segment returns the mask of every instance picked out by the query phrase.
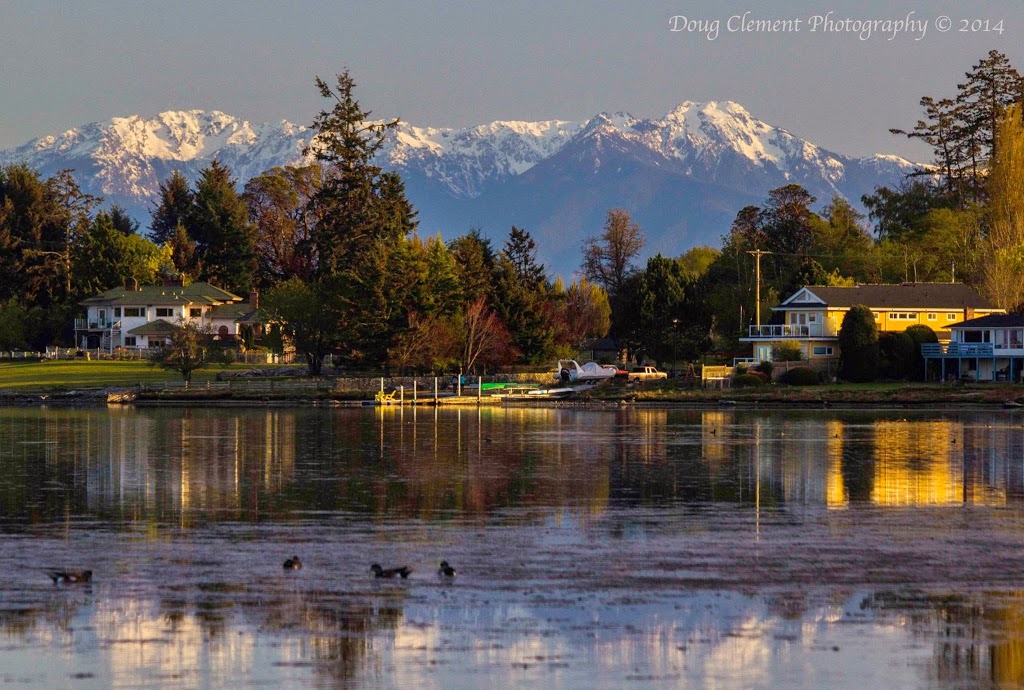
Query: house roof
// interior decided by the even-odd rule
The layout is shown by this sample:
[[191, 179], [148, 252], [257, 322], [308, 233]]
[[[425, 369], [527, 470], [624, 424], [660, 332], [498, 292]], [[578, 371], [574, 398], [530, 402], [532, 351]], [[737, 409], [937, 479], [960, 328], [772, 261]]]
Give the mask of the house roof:
[[249, 301], [217, 305], [211, 308], [206, 316], [211, 319], [230, 320], [236, 321], [239, 323], [257, 323], [262, 322], [262, 318], [258, 309], [253, 309]]
[[139, 336], [168, 335], [176, 329], [174, 325], [162, 319], [158, 319], [151, 322], [148, 322], [128, 331], [128, 335]]
[[951, 326], [952, 329], [970, 329], [1003, 328], [1024, 328], [1024, 315], [1016, 314], [994, 314], [968, 320], [962, 322]]
[[186, 285], [144, 285], [134, 289], [121, 286], [102, 292], [79, 303], [83, 305], [175, 305], [198, 304], [215, 305], [226, 302], [240, 301], [241, 297], [204, 282], [199, 282]]
[[[848, 308], [860, 304], [876, 309], [997, 309], [990, 302], [967, 285], [960, 283], [906, 283], [902, 284], [870, 284], [851, 287], [840, 287], [808, 285], [795, 293], [783, 302], [782, 306], [793, 308], [816, 307]], [[796, 300], [802, 296], [805, 300]]]

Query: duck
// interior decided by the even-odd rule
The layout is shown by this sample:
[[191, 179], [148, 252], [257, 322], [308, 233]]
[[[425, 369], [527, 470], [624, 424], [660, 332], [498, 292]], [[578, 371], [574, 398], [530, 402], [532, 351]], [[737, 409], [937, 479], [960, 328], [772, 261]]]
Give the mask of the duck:
[[370, 568], [375, 577], [380, 578], [386, 578], [390, 579], [399, 576], [403, 579], [406, 579], [412, 571], [412, 569], [406, 566], [399, 567], [395, 568], [383, 569], [380, 565], [375, 563]]
[[296, 554], [290, 558], [285, 560], [282, 567], [286, 570], [298, 570], [302, 569], [302, 563], [300, 559]]
[[447, 561], [441, 561], [438, 571], [438, 576], [451, 578], [456, 576], [456, 570], [452, 567], [451, 567]]
[[60, 571], [48, 571], [49, 577], [53, 580], [54, 584], [69, 584], [88, 583], [92, 581], [92, 570], [70, 571]]

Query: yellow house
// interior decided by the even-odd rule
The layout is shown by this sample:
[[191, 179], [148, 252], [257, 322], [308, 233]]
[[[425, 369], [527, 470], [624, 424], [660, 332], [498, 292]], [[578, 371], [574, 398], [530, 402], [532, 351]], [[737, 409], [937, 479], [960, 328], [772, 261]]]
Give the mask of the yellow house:
[[935, 331], [941, 343], [950, 341], [951, 327], [966, 320], [990, 314], [1005, 313], [968, 286], [956, 283], [906, 283], [895, 285], [860, 285], [852, 287], [805, 286], [771, 310], [776, 314], [772, 324], [750, 324], [747, 335], [739, 340], [752, 344], [754, 361], [771, 361], [773, 346], [784, 341], [799, 343], [805, 359], [810, 361], [834, 358], [839, 356], [838, 334], [846, 313], [853, 305], [865, 305], [873, 312], [879, 332], [899, 332], [915, 325], [925, 325]]

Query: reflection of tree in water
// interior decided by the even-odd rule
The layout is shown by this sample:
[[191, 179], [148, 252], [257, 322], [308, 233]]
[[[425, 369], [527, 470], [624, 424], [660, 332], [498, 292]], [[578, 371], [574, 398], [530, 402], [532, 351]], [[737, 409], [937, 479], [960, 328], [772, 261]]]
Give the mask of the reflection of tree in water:
[[263, 613], [259, 627], [287, 634], [293, 632], [302, 637], [302, 658], [294, 663], [301, 665], [312, 665], [315, 671], [338, 681], [343, 685], [363, 670], [372, 648], [371, 639], [381, 632], [396, 630], [403, 617], [402, 605], [407, 593], [404, 587], [372, 598], [342, 596], [335, 592], [298, 592], [278, 602]]
[[[45, 601], [39, 602], [38, 592], [27, 592], [23, 595], [12, 595], [8, 592], [0, 612], [0, 635], [7, 638], [18, 638], [23, 641], [41, 630], [54, 631], [65, 637], [70, 637], [73, 629], [73, 620], [83, 607], [92, 603], [92, 586], [81, 586], [67, 589], [55, 587], [52, 596], [44, 596]], [[18, 598], [24, 596], [25, 604], [19, 603]]]
[[897, 592], [878, 592], [864, 600], [862, 608], [898, 616], [908, 622], [915, 633], [934, 640], [934, 651], [929, 676], [929, 682], [951, 687], [1021, 687], [1024, 683], [1024, 591], [968, 596]]
[[372, 648], [371, 639], [380, 632], [396, 630], [403, 617], [403, 603], [407, 595], [405, 587], [386, 587], [387, 591], [354, 593], [323, 590], [268, 591], [261, 585], [244, 585], [232, 583], [202, 583], [182, 595], [166, 597], [160, 603], [161, 616], [167, 629], [173, 635], [191, 636], [193, 619], [202, 628], [206, 642], [230, 638], [241, 619], [246, 627], [274, 633], [298, 641], [298, 658], [284, 658], [280, 663], [285, 665], [310, 666], [318, 673], [344, 683], [363, 671]]
[[997, 504], [1024, 498], [1024, 470], [1011, 459], [1024, 453], [1024, 439], [1011, 428], [939, 417], [908, 422], [874, 413], [805, 414], [735, 410], [666, 410], [626, 407], [609, 410], [535, 409], [463, 410], [406, 409], [90, 410], [18, 411], [0, 422], [0, 443], [11, 450], [0, 455], [0, 473], [16, 480], [0, 483], [0, 515], [16, 525], [53, 522], [80, 514], [132, 523], [194, 525], [220, 521], [287, 522], [298, 519], [297, 509], [428, 519], [489, 515], [506, 508], [564, 508], [584, 515], [603, 512], [611, 504], [625, 506], [727, 502], [770, 508], [816, 502], [828, 505], [867, 503], [910, 505], [961, 501]]

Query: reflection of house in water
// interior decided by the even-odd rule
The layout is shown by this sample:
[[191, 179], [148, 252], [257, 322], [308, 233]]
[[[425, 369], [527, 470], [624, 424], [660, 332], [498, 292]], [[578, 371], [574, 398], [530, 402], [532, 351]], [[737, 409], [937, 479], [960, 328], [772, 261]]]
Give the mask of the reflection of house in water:
[[873, 442], [874, 470], [871, 500], [873, 504], [890, 506], [919, 505], [940, 505], [963, 502], [964, 498], [962, 459], [959, 453], [954, 453], [955, 440], [960, 434], [960, 423], [950, 420], [909, 421], [903, 420], [879, 420], [873, 426]]
[[274, 410], [248, 410], [228, 415], [212, 412], [115, 409], [89, 419], [90, 450], [86, 478], [87, 499], [90, 510], [102, 514], [111, 509], [122, 512], [127, 519], [183, 517], [190, 511], [260, 511], [259, 493], [278, 493], [294, 474], [296, 441], [295, 415], [291, 412]]
[[212, 624], [195, 613], [168, 614], [153, 602], [142, 603], [133, 599], [103, 600], [99, 602], [90, 623], [100, 640], [114, 641], [106, 657], [110, 664], [108, 679], [111, 687], [140, 687], [153, 678], [184, 678], [189, 685], [198, 685], [218, 679], [228, 679], [239, 669], [252, 669], [256, 657], [257, 637], [256, 631], [234, 626], [222, 627]]

